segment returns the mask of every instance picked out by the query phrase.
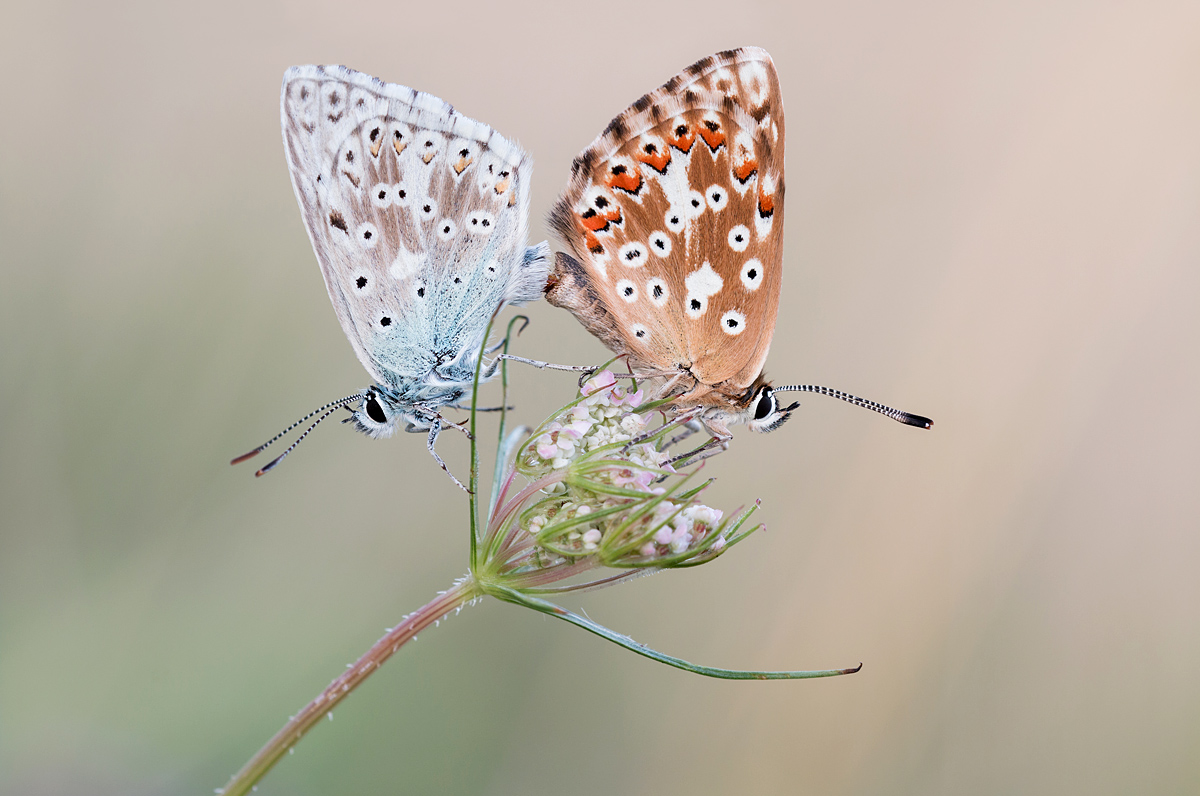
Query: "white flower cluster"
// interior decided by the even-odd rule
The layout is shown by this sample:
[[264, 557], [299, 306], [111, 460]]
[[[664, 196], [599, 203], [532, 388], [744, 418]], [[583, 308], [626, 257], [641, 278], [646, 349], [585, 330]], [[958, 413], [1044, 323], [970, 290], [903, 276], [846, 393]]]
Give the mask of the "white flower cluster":
[[[603, 489], [588, 489], [588, 479], [571, 479], [570, 486], [559, 480], [544, 491], [553, 497], [543, 501], [526, 521], [526, 530], [552, 551], [571, 556], [598, 554], [604, 564], [642, 563], [666, 556], [680, 556], [709, 539], [706, 552], [719, 553], [727, 543], [723, 535], [711, 541], [710, 533], [721, 524], [722, 512], [690, 500], [661, 499], [652, 509], [635, 516], [633, 512], [666, 491], [654, 482], [675, 470], [667, 463], [670, 456], [651, 441], [627, 447], [611, 447], [598, 457], [603, 465], [588, 473], [596, 487], [607, 485], [645, 494], [643, 499], [605, 493]], [[559, 415], [528, 445], [526, 462], [536, 471], [563, 471], [601, 448], [634, 440], [645, 433], [648, 421], [635, 411], [643, 402], [643, 390], [630, 392], [618, 385], [612, 372], [603, 370], [582, 386], [583, 399]], [[592, 523], [579, 519], [603, 510], [611, 510]], [[623, 551], [612, 556], [605, 555], [609, 551]], [[610, 511], [628, 506], [630, 511]], [[631, 540], [637, 540], [634, 549], [629, 549]]]

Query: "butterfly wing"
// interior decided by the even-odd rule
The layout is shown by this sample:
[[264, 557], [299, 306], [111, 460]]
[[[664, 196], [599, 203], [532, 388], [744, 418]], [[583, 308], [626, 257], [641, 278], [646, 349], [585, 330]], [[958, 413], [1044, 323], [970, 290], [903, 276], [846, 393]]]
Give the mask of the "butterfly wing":
[[560, 255], [546, 296], [553, 303], [571, 310], [591, 332], [641, 370], [688, 371], [702, 384], [723, 385], [727, 392], [748, 388], [760, 376], [774, 329], [781, 283], [784, 174], [784, 116], [777, 74], [769, 55], [760, 48], [741, 48], [703, 58], [630, 106], [573, 162], [571, 179], [550, 214], [550, 224], [572, 254]]
[[285, 72], [281, 101], [283, 136], [293, 187], [337, 317], [361, 362], [376, 380], [410, 401], [435, 399], [445, 383], [469, 380], [488, 320], [501, 305], [538, 299], [549, 268], [546, 245], [526, 250], [531, 162], [529, 155], [484, 124], [468, 119], [439, 98], [338, 66], [298, 66]]

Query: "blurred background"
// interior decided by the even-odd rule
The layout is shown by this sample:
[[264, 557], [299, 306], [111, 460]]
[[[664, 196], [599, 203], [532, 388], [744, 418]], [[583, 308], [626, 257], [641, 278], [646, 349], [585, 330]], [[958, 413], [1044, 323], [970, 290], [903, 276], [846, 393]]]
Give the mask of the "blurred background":
[[[1200, 789], [1200, 370], [1200, 6], [1192, 2], [655, 3], [214, 3], [7, 3], [3, 9], [0, 189], [0, 789], [11, 794], [197, 794], [220, 786], [285, 721], [388, 628], [466, 570], [465, 501], [412, 435], [379, 443], [329, 424], [269, 478], [227, 463], [314, 406], [368, 384], [328, 302], [289, 182], [279, 133], [279, 78], [292, 63], [340, 63], [436, 94], [534, 153], [533, 239], [576, 154], [627, 104], [706, 53], [749, 43], [769, 48], [779, 68], [788, 116], [786, 279], [768, 373], [779, 381], [826, 384], [935, 418], [925, 433], [816, 395], [774, 436], [741, 435], [705, 472], [720, 477], [709, 502], [729, 510], [761, 497], [767, 531], [710, 565], [564, 601], [660, 650], [714, 666], [772, 669], [866, 665], [855, 676], [810, 682], [726, 683], [695, 677], [634, 656], [569, 626], [493, 601], [467, 611], [395, 656], [263, 781], [259, 793], [1166, 794]], [[598, 362], [605, 353], [565, 312], [540, 304], [518, 352], [555, 361]], [[536, 422], [572, 395], [572, 375], [517, 371], [518, 420]], [[440, 450], [465, 475], [465, 441], [450, 435]]]

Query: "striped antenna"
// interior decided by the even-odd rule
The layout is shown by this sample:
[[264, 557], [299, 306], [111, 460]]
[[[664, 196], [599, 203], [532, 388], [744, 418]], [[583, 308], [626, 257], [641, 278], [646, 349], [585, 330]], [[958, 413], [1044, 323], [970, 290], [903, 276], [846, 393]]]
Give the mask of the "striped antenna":
[[892, 408], [882, 404], [857, 397], [841, 391], [817, 385], [796, 385], [771, 388], [774, 392], [792, 391], [811, 392], [839, 399], [884, 415], [892, 419], [910, 426], [927, 429], [931, 428], [934, 423], [931, 419]]
[[[326, 404], [311, 412], [289, 426], [266, 442], [247, 453], [233, 459], [230, 465], [235, 465], [255, 456], [294, 429], [320, 413], [329, 411], [362, 398], [361, 392]], [[256, 474], [260, 475], [274, 466], [278, 459]], [[312, 430], [311, 426], [305, 434]]]

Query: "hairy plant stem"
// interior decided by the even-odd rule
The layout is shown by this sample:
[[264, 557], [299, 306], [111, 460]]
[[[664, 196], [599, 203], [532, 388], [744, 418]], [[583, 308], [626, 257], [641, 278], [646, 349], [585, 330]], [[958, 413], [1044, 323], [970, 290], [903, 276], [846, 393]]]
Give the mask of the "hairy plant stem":
[[338, 704], [406, 643], [414, 639], [420, 631], [483, 594], [474, 580], [468, 576], [408, 616], [379, 640], [349, 668], [337, 678], [277, 732], [241, 770], [235, 774], [220, 792], [226, 796], [240, 796], [247, 793], [292, 747]]

